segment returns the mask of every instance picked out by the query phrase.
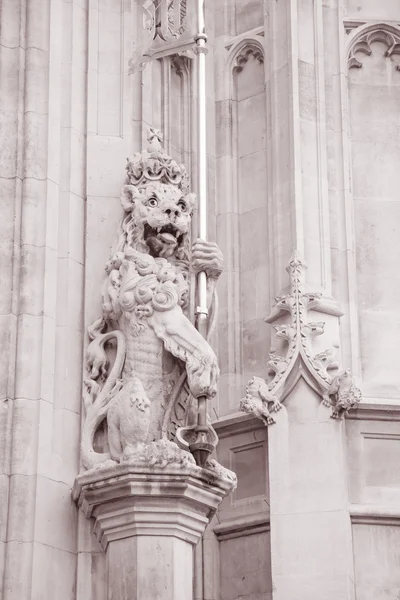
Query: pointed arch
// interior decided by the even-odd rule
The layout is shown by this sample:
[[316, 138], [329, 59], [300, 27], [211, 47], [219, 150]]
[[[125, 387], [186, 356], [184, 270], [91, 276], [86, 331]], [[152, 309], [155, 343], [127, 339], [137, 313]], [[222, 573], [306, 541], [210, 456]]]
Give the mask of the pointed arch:
[[[356, 29], [350, 36], [347, 57], [347, 65], [348, 69], [362, 67], [362, 62], [355, 55], [361, 52], [368, 56], [372, 54], [371, 44], [375, 42], [380, 42], [387, 46], [385, 56], [390, 57], [394, 55], [400, 55], [400, 28], [394, 26], [386, 23], [380, 23], [371, 25], [364, 25]], [[400, 64], [397, 64], [395, 69], [400, 71]]]
[[229, 74], [242, 71], [244, 66], [248, 61], [250, 56], [252, 56], [262, 64], [264, 61], [265, 54], [264, 47], [261, 41], [253, 36], [248, 38], [243, 38], [229, 48], [229, 53], [227, 57], [227, 65]]

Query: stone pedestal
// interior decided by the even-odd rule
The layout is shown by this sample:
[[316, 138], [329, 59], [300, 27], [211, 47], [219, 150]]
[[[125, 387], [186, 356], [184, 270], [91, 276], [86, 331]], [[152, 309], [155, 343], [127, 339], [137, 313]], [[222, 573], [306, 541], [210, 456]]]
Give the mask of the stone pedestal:
[[187, 468], [170, 467], [165, 469], [138, 468], [128, 465], [119, 465], [88, 472], [78, 477], [74, 485], [73, 496], [87, 518], [92, 518], [94, 523], [94, 533], [107, 554], [108, 600], [189, 600], [193, 598], [193, 548], [200, 539], [206, 527], [224, 496], [231, 491], [232, 486], [215, 474], [195, 466]]

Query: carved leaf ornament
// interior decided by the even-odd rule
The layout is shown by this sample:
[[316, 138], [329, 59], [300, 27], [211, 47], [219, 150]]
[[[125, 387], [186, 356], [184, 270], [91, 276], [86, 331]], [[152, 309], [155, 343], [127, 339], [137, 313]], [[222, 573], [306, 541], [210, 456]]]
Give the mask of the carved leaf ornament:
[[329, 372], [339, 367], [335, 359], [337, 345], [314, 355], [312, 348], [312, 339], [323, 334], [325, 323], [321, 321], [311, 321], [308, 317], [309, 311], [320, 306], [323, 300], [321, 293], [310, 293], [305, 291], [305, 275], [306, 265], [295, 253], [287, 268], [290, 278], [290, 293], [276, 297], [273, 313], [265, 320], [270, 323], [274, 321], [279, 313], [288, 313], [290, 317], [289, 323], [273, 325], [277, 338], [282, 339], [286, 342], [286, 353], [283, 357], [272, 350], [269, 355], [268, 365], [270, 378], [268, 382], [256, 377], [251, 378], [246, 388], [246, 396], [240, 401], [240, 407], [243, 412], [252, 413], [267, 425], [275, 422], [271, 414], [278, 411], [282, 406], [279, 400], [283, 395], [286, 383], [290, 374], [297, 369], [300, 362], [316, 384], [325, 405], [332, 406], [332, 418], [339, 418], [361, 399], [361, 393], [355, 385], [348, 370], [332, 378]]

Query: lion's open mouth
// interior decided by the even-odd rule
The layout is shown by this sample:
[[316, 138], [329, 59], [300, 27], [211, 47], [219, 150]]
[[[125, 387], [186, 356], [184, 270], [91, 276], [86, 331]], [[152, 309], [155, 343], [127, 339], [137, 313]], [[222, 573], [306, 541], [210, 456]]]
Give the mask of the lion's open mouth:
[[144, 229], [144, 239], [149, 248], [152, 255], [155, 256], [163, 256], [167, 251], [167, 255], [182, 243], [183, 237], [183, 233], [171, 223], [155, 229], [146, 223]]
[[151, 237], [155, 237], [163, 242], [176, 245], [181, 242], [182, 235], [180, 231], [172, 224], [168, 224], [164, 226], [158, 228], [154, 228], [147, 224], [145, 224], [144, 233], [145, 241]]

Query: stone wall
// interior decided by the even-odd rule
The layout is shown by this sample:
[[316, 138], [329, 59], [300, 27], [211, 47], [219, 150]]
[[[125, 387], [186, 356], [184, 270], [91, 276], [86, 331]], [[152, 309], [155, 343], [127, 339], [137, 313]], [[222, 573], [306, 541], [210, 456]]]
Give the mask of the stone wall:
[[70, 490], [79, 465], [85, 245], [86, 154], [87, 34], [87, 1], [30, 0], [22, 3], [17, 0], [1, 3], [1, 119], [2, 127], [0, 166], [1, 188], [1, 336], [2, 342], [1, 381], [1, 471], [0, 596], [5, 600], [55, 596], [64, 600], [74, 598], [76, 577], [77, 512], [71, 501]]
[[[398, 0], [330, 0], [313, 2], [264, 0], [218, 0], [206, 3], [209, 41], [208, 68], [209, 232], [225, 254], [225, 268], [218, 285], [220, 316], [213, 342], [221, 366], [220, 392], [210, 411], [220, 437], [219, 460], [238, 473], [239, 487], [225, 502], [196, 550], [195, 599], [289, 599], [277, 584], [290, 558], [280, 544], [288, 534], [296, 561], [303, 560], [292, 581], [299, 599], [311, 597], [300, 572], [320, 568], [318, 546], [330, 538], [315, 539], [314, 557], [304, 554], [296, 525], [287, 526], [289, 511], [301, 513], [305, 479], [318, 482], [312, 496], [315, 519], [323, 510], [317, 504], [337, 497], [344, 537], [351, 551], [326, 597], [333, 598], [344, 572], [352, 579], [345, 597], [366, 600], [398, 595], [399, 489], [399, 422], [400, 386], [397, 353], [400, 325], [397, 303], [400, 222], [397, 173], [400, 156], [400, 8]], [[122, 0], [2, 0], [0, 11], [0, 112], [2, 128], [0, 147], [0, 275], [0, 336], [3, 352], [0, 367], [0, 597], [6, 600], [38, 598], [106, 600], [104, 554], [91, 535], [91, 527], [71, 503], [70, 488], [79, 469], [82, 370], [87, 327], [99, 315], [105, 264], [114, 245], [121, 215], [120, 192], [127, 157], [145, 146], [149, 125], [163, 130], [165, 149], [188, 166], [196, 190], [195, 59], [192, 53], [161, 58], [134, 75], [128, 74], [133, 32], [138, 21], [136, 1]], [[281, 420], [269, 431], [260, 421], [237, 412], [249, 376], [268, 377], [269, 352], [281, 343], [274, 328], [265, 322], [275, 297], [287, 291], [290, 283], [286, 268], [294, 250], [307, 262], [306, 291], [324, 294], [326, 309], [314, 311], [315, 322], [325, 321], [325, 335], [312, 341], [315, 353], [340, 342], [339, 363], [353, 371], [363, 392], [363, 406], [334, 430], [311, 377], [304, 379], [304, 369], [294, 367]], [[342, 443], [345, 450], [342, 470], [328, 476], [322, 460], [335, 460]], [[294, 492], [279, 514], [281, 495]], [[287, 323], [280, 315], [270, 323], [277, 326]]]
[[[350, 68], [348, 76], [352, 179], [357, 267], [357, 282], [361, 357], [361, 365], [366, 396], [385, 398], [399, 398], [400, 382], [396, 354], [396, 348], [400, 333], [400, 324], [396, 296], [392, 293], [400, 286], [400, 281], [396, 267], [400, 258], [399, 227], [399, 203], [397, 179], [400, 150], [400, 139], [399, 134], [400, 120], [398, 108], [400, 100], [400, 55], [386, 56], [391, 44], [400, 42], [399, 29], [381, 25], [372, 25], [353, 38], [351, 54], [354, 66]], [[358, 50], [365, 39], [367, 54]]]
[[400, 490], [399, 483], [399, 457], [400, 453], [399, 414], [385, 406], [366, 409], [346, 422], [350, 510], [352, 523], [354, 560], [354, 573], [357, 597], [363, 599], [375, 598], [379, 600], [400, 594], [400, 581], [398, 571], [395, 567], [400, 532], [398, 507]]

